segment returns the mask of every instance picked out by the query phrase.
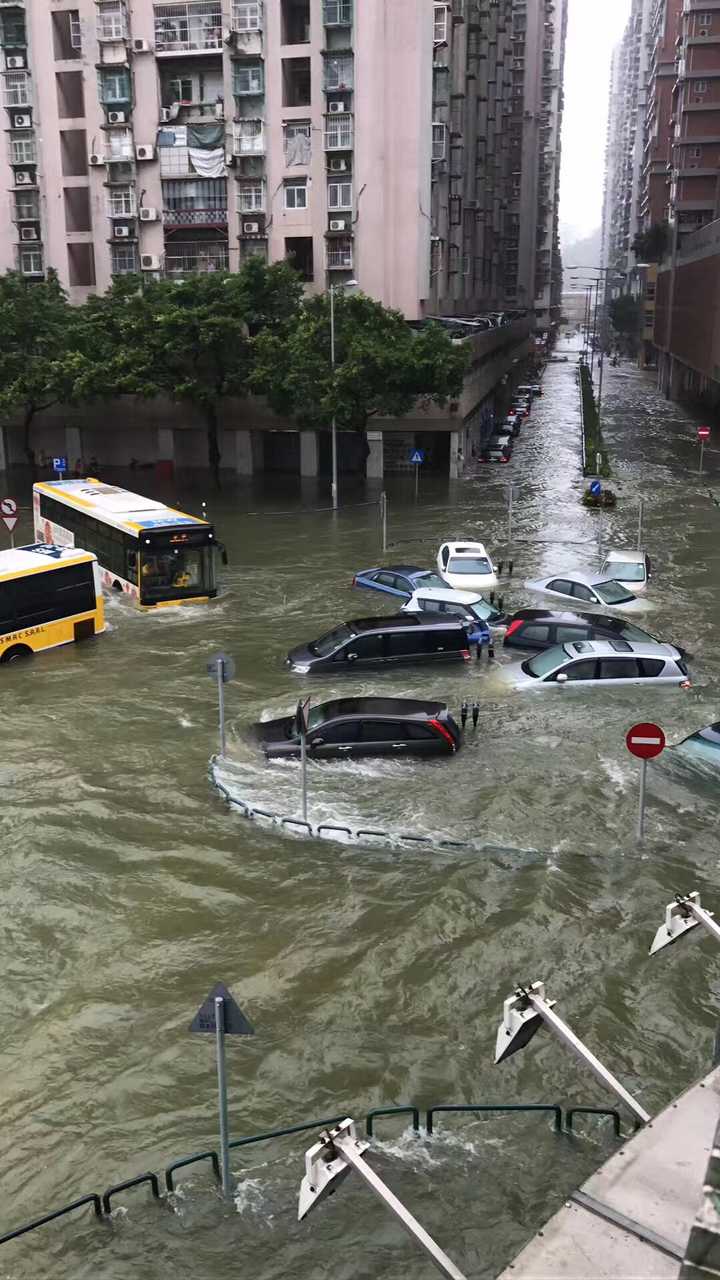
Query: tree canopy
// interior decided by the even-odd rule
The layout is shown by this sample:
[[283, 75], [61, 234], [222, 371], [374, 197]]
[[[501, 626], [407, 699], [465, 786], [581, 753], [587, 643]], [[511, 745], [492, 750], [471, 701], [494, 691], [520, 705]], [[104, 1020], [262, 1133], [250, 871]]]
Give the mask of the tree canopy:
[[642, 324], [642, 304], [637, 298], [630, 294], [624, 294], [611, 300], [609, 308], [610, 319], [614, 329], [621, 334], [631, 336], [637, 334]]
[[636, 257], [640, 262], [659, 263], [664, 258], [669, 242], [669, 228], [667, 223], [655, 223], [645, 231], [638, 232], [634, 238], [631, 247]]
[[341, 429], [362, 430], [374, 414], [398, 416], [408, 413], [418, 399], [441, 404], [460, 393], [469, 358], [465, 344], [454, 343], [442, 327], [430, 325], [418, 331], [409, 327], [400, 313], [386, 308], [365, 295], [338, 293], [335, 298], [335, 368], [331, 359], [330, 296], [322, 295], [307, 299], [293, 325], [276, 331], [265, 327], [253, 340], [253, 371], [249, 382], [255, 391], [266, 396], [271, 406], [281, 414], [293, 416], [302, 428], [326, 428], [334, 418]]

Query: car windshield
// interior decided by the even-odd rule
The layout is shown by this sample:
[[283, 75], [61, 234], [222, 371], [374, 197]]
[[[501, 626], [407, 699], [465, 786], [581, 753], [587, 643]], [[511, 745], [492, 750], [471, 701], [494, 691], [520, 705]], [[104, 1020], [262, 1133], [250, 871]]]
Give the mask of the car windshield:
[[448, 571], [455, 574], [492, 574], [492, 567], [488, 559], [483, 557], [454, 557], [449, 560]]
[[319, 657], [323, 657], [328, 656], [332, 653], [341, 645], [352, 638], [353, 632], [344, 624], [342, 624], [319, 639], [313, 642], [308, 645], [310, 652]]
[[608, 604], [616, 604], [628, 602], [637, 598], [617, 582], [611, 581], [593, 584], [593, 589], [602, 600]]
[[643, 582], [646, 576], [643, 562], [627, 562], [607, 561], [604, 567], [604, 571], [612, 572], [615, 578], [625, 581]]
[[422, 573], [423, 574], [414, 575], [412, 580], [416, 589], [421, 586], [426, 589], [429, 588], [438, 588], [447, 590], [448, 584], [436, 574], [432, 572]]
[[468, 606], [472, 614], [477, 618], [483, 621], [491, 621], [501, 616], [498, 610], [483, 600], [472, 603]]
[[521, 664], [522, 672], [535, 678], [541, 678], [547, 675], [568, 659], [563, 646], [553, 646]]

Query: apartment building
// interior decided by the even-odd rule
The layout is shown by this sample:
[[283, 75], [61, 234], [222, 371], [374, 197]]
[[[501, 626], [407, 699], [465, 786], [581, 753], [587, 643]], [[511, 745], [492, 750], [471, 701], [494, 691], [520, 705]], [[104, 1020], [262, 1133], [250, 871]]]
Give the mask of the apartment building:
[[695, 0], [684, 0], [678, 19], [676, 73], [671, 112], [674, 129], [670, 201], [672, 218], [677, 220], [678, 239], [720, 216], [718, 181], [720, 174], [720, 0], [699, 3]]
[[626, 278], [624, 289], [633, 288], [636, 262], [632, 249], [633, 240], [642, 227], [642, 202], [648, 81], [651, 53], [651, 26], [655, 0], [632, 0], [630, 16], [623, 37], [612, 58], [603, 222], [603, 263]]
[[35, 0], [0, 0], [4, 111], [8, 143], [3, 173], [10, 197], [0, 218], [0, 268], [16, 267], [33, 278], [54, 267], [74, 301], [108, 286], [113, 276], [138, 270], [175, 279], [208, 270], [235, 269], [250, 255], [294, 262], [311, 290], [356, 279], [368, 293], [412, 318], [441, 310], [468, 315], [484, 307], [532, 307], [537, 297], [546, 319], [554, 248], [566, 0], [373, 0]]

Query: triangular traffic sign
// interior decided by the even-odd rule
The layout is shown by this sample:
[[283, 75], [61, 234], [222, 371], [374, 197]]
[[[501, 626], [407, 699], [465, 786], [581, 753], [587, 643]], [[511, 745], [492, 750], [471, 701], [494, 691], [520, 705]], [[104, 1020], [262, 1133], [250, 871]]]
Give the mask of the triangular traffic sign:
[[3, 516], [2, 518], [3, 522], [9, 531], [12, 532], [19, 521], [17, 516]]
[[411, 456], [411, 464], [421, 464], [424, 460], [424, 453], [420, 450], [414, 450]]
[[224, 1031], [226, 1035], [255, 1035], [254, 1029], [245, 1016], [229, 990], [223, 983], [219, 982], [214, 986], [196, 1014], [190, 1025], [189, 1030], [196, 1033], [216, 1033], [215, 1010], [215, 997], [223, 997]]

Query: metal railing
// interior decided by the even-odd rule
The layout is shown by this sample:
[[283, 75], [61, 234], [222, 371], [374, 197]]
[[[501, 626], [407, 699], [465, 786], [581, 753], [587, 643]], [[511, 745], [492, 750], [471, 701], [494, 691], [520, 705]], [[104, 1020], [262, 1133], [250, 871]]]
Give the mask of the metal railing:
[[[536, 1103], [492, 1104], [438, 1104], [427, 1109], [423, 1121], [421, 1109], [414, 1104], [394, 1105], [372, 1109], [362, 1119], [368, 1138], [376, 1137], [376, 1122], [382, 1118], [410, 1117], [412, 1130], [416, 1136], [431, 1139], [436, 1130], [435, 1117], [442, 1114], [471, 1115], [544, 1115], [552, 1117], [554, 1133], [561, 1137], [575, 1134], [575, 1118], [580, 1115], [611, 1119], [613, 1135], [616, 1139], [624, 1139], [620, 1114], [615, 1108], [598, 1108], [590, 1106], [578, 1106], [565, 1109], [558, 1104]], [[72, 1214], [85, 1206], [91, 1206], [97, 1219], [102, 1220], [111, 1214], [113, 1202], [120, 1193], [140, 1187], [148, 1187], [153, 1200], [163, 1200], [163, 1191], [170, 1195], [176, 1190], [177, 1172], [209, 1162], [216, 1181], [220, 1181], [220, 1162], [217, 1150], [210, 1149], [178, 1158], [170, 1162], [160, 1174], [148, 1169], [128, 1179], [113, 1183], [100, 1192], [90, 1192], [0, 1235], [0, 1245], [15, 1240], [51, 1222]], [[312, 1131], [319, 1132], [340, 1122], [350, 1114], [347, 1110], [331, 1117], [324, 1117], [266, 1131], [230, 1141], [229, 1148], [235, 1150]]]

